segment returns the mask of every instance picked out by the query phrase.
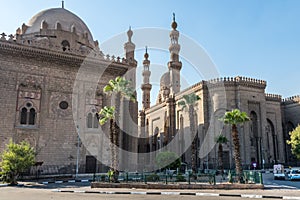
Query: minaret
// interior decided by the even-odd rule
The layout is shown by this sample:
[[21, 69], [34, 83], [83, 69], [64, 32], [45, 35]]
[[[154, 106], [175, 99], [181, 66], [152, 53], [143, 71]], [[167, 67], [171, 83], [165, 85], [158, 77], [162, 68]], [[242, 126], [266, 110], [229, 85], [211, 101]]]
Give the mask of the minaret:
[[128, 41], [124, 44], [125, 54], [125, 58], [126, 58], [129, 63], [130, 61], [130, 63], [135, 61], [134, 58], [135, 45], [132, 41], [133, 31], [132, 31], [130, 26], [128, 32], [127, 30]]
[[[136, 170], [137, 164], [138, 163], [137, 159], [138, 159], [137, 155], [131, 158], [133, 159], [129, 161], [126, 155], [126, 151], [137, 152], [138, 150], [138, 127], [136, 126], [138, 123], [138, 104], [136, 101], [134, 102], [127, 99], [123, 99], [121, 104], [123, 112], [122, 114], [123, 118], [123, 122], [119, 124], [121, 124], [122, 131], [122, 135], [119, 140], [123, 142], [121, 147], [125, 150], [122, 154], [122, 160], [121, 161], [124, 167], [128, 168], [128, 170]], [[136, 74], [137, 62], [134, 57], [135, 45], [132, 41], [133, 32], [130, 26], [127, 32], [128, 40], [124, 45], [124, 50], [126, 62], [128, 65], [128, 69], [124, 76], [125, 79], [130, 81], [130, 86], [135, 92], [136, 88]], [[136, 92], [134, 94], [136, 97]]]
[[179, 60], [179, 56], [180, 46], [178, 43], [179, 33], [180, 32], [176, 30], [177, 26], [177, 24], [175, 20], [175, 15], [173, 12], [173, 21], [171, 25], [172, 29], [173, 29], [170, 33], [170, 38], [171, 42], [169, 47], [170, 57], [170, 61], [168, 62], [168, 66], [170, 74], [170, 93], [173, 94], [180, 92], [180, 71], [182, 67], [182, 63]]
[[145, 60], [144, 58], [143, 64], [144, 68], [142, 73], [143, 79], [143, 83], [141, 87], [141, 88], [143, 92], [143, 97], [142, 101], [143, 109], [147, 109], [150, 108], [150, 93], [152, 86], [149, 81], [150, 79], [151, 71], [149, 69], [150, 64], [150, 60], [148, 60], [149, 55], [148, 55], [147, 51], [147, 47], [146, 46], [146, 51], [144, 55]]
[[131, 82], [131, 87], [135, 89], [136, 87], [136, 72], [137, 62], [134, 57], [135, 45], [132, 41], [133, 32], [131, 29], [131, 27], [130, 26], [128, 32], [127, 30], [128, 41], [124, 44], [125, 56], [126, 59], [128, 63], [132, 68], [129, 68], [128, 72], [126, 73], [125, 78]]

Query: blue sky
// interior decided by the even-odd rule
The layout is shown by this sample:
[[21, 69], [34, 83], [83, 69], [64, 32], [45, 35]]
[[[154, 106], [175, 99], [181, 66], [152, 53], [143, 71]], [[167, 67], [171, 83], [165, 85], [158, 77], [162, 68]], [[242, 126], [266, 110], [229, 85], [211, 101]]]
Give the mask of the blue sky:
[[[100, 44], [119, 34], [124, 33], [130, 25], [134, 30], [143, 28], [156, 27], [169, 30], [173, 12], [176, 12], [176, 19], [180, 33], [189, 37], [203, 47], [215, 64], [221, 76], [235, 76], [239, 75], [266, 80], [268, 84], [266, 92], [280, 94], [284, 97], [300, 94], [299, 80], [300, 64], [300, 1], [294, 0], [209, 0], [180, 1], [172, 0], [151, 0], [146, 1], [138, 0], [125, 1], [117, 0], [113, 1], [95, 0], [65, 0], [65, 8], [78, 15], [89, 27], [95, 39], [99, 40]], [[61, 6], [61, 0], [45, 0], [41, 1], [31, 0], [17, 0], [10, 2], [1, 0], [0, 25], [0, 32], [13, 33], [23, 22], [27, 23], [32, 16], [44, 9]], [[168, 60], [168, 53], [164, 52], [161, 56], [156, 52], [151, 53], [151, 46], [149, 51], [151, 62], [158, 67], [166, 64]], [[142, 51], [136, 55], [140, 67], [142, 60]], [[189, 65], [184, 65], [185, 74], [189, 72]], [[200, 81], [195, 78], [192, 83]], [[121, 51], [124, 46], [120, 46]], [[165, 39], [168, 40], [168, 34]]]

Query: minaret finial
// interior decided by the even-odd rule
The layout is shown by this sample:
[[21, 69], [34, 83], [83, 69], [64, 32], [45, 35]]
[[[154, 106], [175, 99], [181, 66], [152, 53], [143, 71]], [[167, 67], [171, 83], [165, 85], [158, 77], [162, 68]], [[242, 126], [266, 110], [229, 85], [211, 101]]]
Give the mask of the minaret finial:
[[145, 52], [144, 57], [147, 61], [148, 59], [149, 56], [147, 51], [148, 47], [146, 45], [145, 47]]
[[175, 31], [177, 27], [177, 24], [175, 20], [175, 13], [173, 13], [173, 21], [171, 25], [171, 26]]
[[131, 26], [129, 26], [129, 30], [127, 31], [128, 41], [129, 42], [131, 43], [131, 40], [133, 33], [131, 29]]
[[62, 0], [62, 7], [64, 10], [64, 0]]

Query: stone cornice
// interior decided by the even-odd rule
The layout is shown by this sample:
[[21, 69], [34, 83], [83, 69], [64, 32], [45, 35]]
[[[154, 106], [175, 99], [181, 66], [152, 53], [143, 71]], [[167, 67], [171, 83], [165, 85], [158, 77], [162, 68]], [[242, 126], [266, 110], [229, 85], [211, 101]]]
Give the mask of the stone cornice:
[[206, 81], [205, 82], [208, 88], [223, 87], [224, 87], [243, 86], [252, 88], [265, 89], [266, 87], [266, 81], [252, 78], [238, 76], [236, 77], [230, 77], [218, 78]]
[[266, 101], [270, 101], [281, 102], [282, 100], [282, 96], [277, 94], [265, 94], [266, 100]]
[[34, 46], [30, 46], [17, 43], [13, 40], [9, 41], [4, 40], [0, 40], [0, 53], [9, 55], [18, 56], [39, 60], [52, 62], [62, 64], [67, 64], [73, 66], [80, 66], [84, 62], [89, 64], [94, 65], [108, 66], [108, 72], [115, 73], [118, 71], [124, 74], [128, 69], [132, 67], [127, 61], [126, 59], [122, 59], [118, 57], [117, 58], [113, 56], [111, 57], [108, 55], [104, 57], [94, 54], [90, 54], [87, 56], [63, 52], [60, 52], [49, 49], [42, 48]]
[[300, 95], [296, 95], [296, 96], [289, 97], [284, 99], [282, 99], [282, 104], [285, 105], [297, 103], [300, 103]]
[[145, 110], [145, 114], [147, 115], [161, 109], [162, 108], [166, 106], [166, 102], [161, 102], [163, 103], [157, 104], [153, 106], [148, 109]]

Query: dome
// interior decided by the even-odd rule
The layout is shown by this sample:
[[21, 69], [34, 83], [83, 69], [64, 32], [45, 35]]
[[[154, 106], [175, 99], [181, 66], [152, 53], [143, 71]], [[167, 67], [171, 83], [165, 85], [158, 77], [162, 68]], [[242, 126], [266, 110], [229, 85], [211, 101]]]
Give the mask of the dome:
[[160, 80], [160, 86], [163, 87], [164, 86], [169, 87], [170, 83], [170, 77], [169, 72], [167, 72], [163, 74]]
[[87, 37], [89, 41], [89, 43], [93, 44], [94, 42], [92, 35], [86, 24], [77, 16], [71, 12], [63, 8], [51, 8], [53, 9], [48, 9], [40, 12], [31, 18], [27, 25], [28, 25], [28, 27], [24, 34], [30, 34], [40, 32], [43, 22], [46, 22], [47, 29], [53, 30], [56, 29], [61, 29], [61, 30], [73, 32], [74, 30], [79, 35], [85, 34]]

